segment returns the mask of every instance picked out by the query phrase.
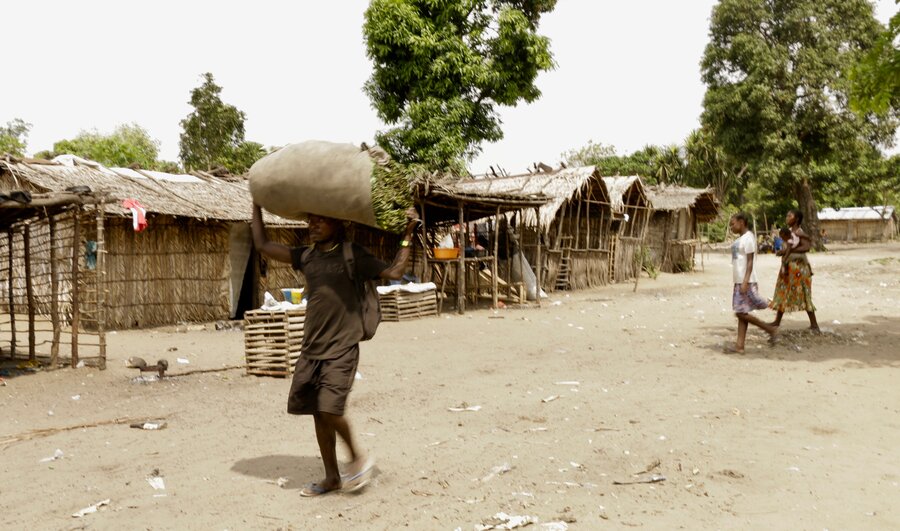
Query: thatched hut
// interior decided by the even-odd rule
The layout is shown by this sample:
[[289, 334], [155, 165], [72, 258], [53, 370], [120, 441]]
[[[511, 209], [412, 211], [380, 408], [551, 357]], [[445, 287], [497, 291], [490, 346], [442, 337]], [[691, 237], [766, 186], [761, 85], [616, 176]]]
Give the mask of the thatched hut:
[[612, 282], [626, 282], [638, 276], [642, 267], [644, 239], [650, 216], [650, 205], [642, 180], [637, 176], [614, 176], [602, 178], [608, 190], [613, 217], [610, 227], [611, 232], [609, 253], [610, 257], [610, 270], [609, 277]]
[[713, 221], [719, 214], [719, 203], [712, 188], [702, 189], [678, 186], [650, 186], [647, 191], [653, 210], [646, 237], [646, 245], [651, 263], [659, 270], [666, 272], [685, 272], [694, 270], [697, 249], [700, 244], [700, 235], [699, 224]]
[[847, 207], [838, 209], [826, 208], [818, 213], [819, 227], [824, 233], [825, 238], [831, 241], [866, 242], [870, 241], [891, 240], [897, 237], [900, 226], [897, 215], [893, 206], [879, 206], [867, 207]]
[[519, 244], [529, 262], [542, 271], [543, 287], [546, 291], [586, 288], [633, 279], [639, 266], [635, 264], [648, 217], [648, 203], [641, 180], [637, 177], [601, 177], [596, 167], [588, 166], [545, 171], [520, 175], [481, 178], [459, 183], [460, 188], [472, 193], [499, 193], [542, 194], [549, 199], [537, 212], [527, 211], [511, 220], [512, 225], [521, 224], [528, 230], [521, 231]]
[[[421, 252], [417, 255], [419, 268], [413, 267], [421, 277], [438, 283], [442, 298], [449, 279], [456, 294], [457, 311], [464, 312], [467, 301], [477, 302], [482, 296], [482, 282], [487, 275], [484, 287], [489, 289], [494, 308], [499, 300], [501, 276], [506, 278], [502, 282], [507, 288], [507, 297], [513, 296], [510, 269], [510, 241], [505, 230], [501, 233], [501, 228], [506, 226], [506, 215], [513, 213], [533, 213], [548, 201], [540, 192], [487, 191], [471, 186], [471, 180], [446, 177], [422, 181], [414, 192], [423, 218], [423, 236]], [[435, 256], [439, 236], [450, 234], [458, 250], [455, 257], [443, 259]], [[478, 240], [480, 236], [469, 231], [485, 220], [486, 234], [482, 234], [485, 250], [467, 257], [466, 248], [471, 240]], [[506, 261], [506, 275], [500, 271], [500, 258]], [[516, 298], [521, 301], [525, 296], [521, 284]]]
[[[264, 290], [300, 285], [300, 280], [287, 265], [262, 262], [253, 249], [249, 227], [250, 201], [246, 181], [237, 177], [218, 177], [205, 173], [178, 175], [127, 168], [110, 168], [69, 156], [53, 162], [0, 159], [0, 190], [23, 190], [35, 193], [57, 193], [72, 189], [91, 190], [117, 200], [104, 210], [101, 221], [93, 213], [77, 208], [66, 214], [66, 222], [82, 228], [81, 235], [71, 245], [86, 269], [103, 260], [105, 272], [85, 279], [87, 291], [105, 294], [105, 324], [112, 329], [172, 324], [182, 321], [207, 321], [240, 317], [245, 310], [257, 307]], [[273, 238], [298, 246], [303, 241], [302, 224], [266, 215]], [[130, 212], [120, 205], [123, 199], [136, 199], [145, 209], [149, 227], [140, 233], [134, 230]], [[32, 236], [49, 240], [53, 216], [45, 216], [31, 224]], [[97, 251], [101, 232], [106, 246], [102, 253]], [[49, 300], [50, 294], [39, 292], [39, 300]], [[24, 271], [15, 271], [14, 276], [24, 278]]]

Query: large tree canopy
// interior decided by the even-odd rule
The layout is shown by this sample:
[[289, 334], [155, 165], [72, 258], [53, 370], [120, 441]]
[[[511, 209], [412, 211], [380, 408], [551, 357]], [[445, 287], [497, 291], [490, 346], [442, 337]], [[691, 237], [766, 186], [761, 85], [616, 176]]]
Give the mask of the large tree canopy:
[[433, 169], [458, 168], [461, 162], [476, 155], [483, 141], [497, 141], [503, 137], [497, 106], [514, 106], [521, 101], [532, 102], [541, 94], [535, 83], [538, 74], [553, 67], [549, 40], [536, 32], [540, 17], [554, 8], [556, 0], [373, 0], [366, 12], [364, 28], [368, 56], [374, 62], [374, 72], [364, 88], [380, 118], [394, 127], [378, 134], [377, 140], [395, 159], [405, 163], [424, 165]]
[[202, 76], [204, 81], [202, 85], [192, 90], [190, 102], [194, 109], [181, 123], [183, 131], [180, 136], [180, 158], [186, 169], [210, 170], [219, 167], [224, 167], [233, 173], [241, 174], [266, 153], [262, 145], [254, 142], [245, 142], [245, 134], [244, 123], [247, 115], [235, 107], [222, 101], [221, 97], [222, 87], [216, 84], [212, 74], [206, 73]]
[[896, 124], [890, 117], [855, 113], [848, 106], [849, 81], [846, 74], [874, 44], [883, 28], [874, 17], [872, 4], [864, 0], [723, 0], [713, 9], [709, 41], [701, 64], [703, 79], [707, 85], [702, 122], [716, 144], [731, 158], [754, 169], [754, 177], [772, 195], [792, 195], [796, 199], [814, 238], [818, 238], [815, 192], [836, 175], [821, 168], [852, 167], [876, 145], [890, 143]]

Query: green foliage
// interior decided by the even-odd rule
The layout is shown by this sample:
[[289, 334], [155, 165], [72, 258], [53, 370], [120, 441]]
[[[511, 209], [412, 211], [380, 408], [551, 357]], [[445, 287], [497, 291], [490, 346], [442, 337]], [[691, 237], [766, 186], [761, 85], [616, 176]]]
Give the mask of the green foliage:
[[151, 138], [148, 132], [137, 124], [121, 124], [111, 134], [103, 134], [96, 131], [83, 131], [73, 138], [56, 142], [50, 152], [45, 151], [35, 154], [41, 158], [50, 158], [62, 154], [70, 154], [98, 162], [106, 166], [115, 167], [128, 167], [135, 164], [144, 169], [155, 169], [159, 166], [157, 159], [159, 146], [159, 142]]
[[614, 146], [589, 141], [583, 148], [574, 149], [562, 154], [563, 159], [571, 166], [581, 166], [592, 165], [597, 167], [601, 175], [606, 176], [625, 175], [623, 176], [638, 175], [648, 184], [660, 183], [683, 184], [686, 176], [686, 163], [681, 147], [674, 145], [663, 147], [649, 145], [629, 155], [617, 155]]
[[222, 101], [220, 95], [223, 88], [216, 84], [211, 73], [205, 73], [202, 77], [204, 81], [202, 85], [192, 90], [189, 103], [195, 108], [187, 117], [180, 122], [183, 130], [180, 136], [180, 158], [186, 169], [211, 170], [221, 166], [236, 174], [244, 173], [257, 160], [266, 154], [262, 145], [254, 142], [245, 142], [245, 134], [244, 123], [247, 115], [235, 107]]
[[372, 200], [377, 222], [379, 226], [387, 231], [397, 233], [402, 233], [408, 221], [405, 210], [413, 206], [412, 192], [410, 186], [415, 179], [413, 167], [388, 160], [384, 163], [375, 162], [371, 183], [372, 187]]
[[563, 160], [570, 166], [596, 166], [602, 176], [635, 175], [641, 176], [646, 182], [651, 183], [655, 182], [657, 170], [655, 161], [663, 149], [656, 146], [646, 146], [642, 149], [631, 154], [622, 156], [618, 155], [614, 146], [595, 143], [591, 140], [584, 147], [571, 150], [562, 154]]
[[32, 124], [25, 122], [19, 118], [15, 118], [7, 123], [5, 127], [0, 127], [0, 155], [8, 154], [19, 157], [23, 157], [27, 146], [27, 138], [31, 128]]
[[852, 108], [858, 112], [885, 113], [892, 110], [896, 113], [900, 110], [900, 49], [897, 44], [900, 39], [900, 10], [891, 19], [887, 28], [878, 38], [872, 47], [850, 73], [851, 86], [850, 101]]
[[397, 161], [407, 164], [418, 164], [434, 170], [464, 168], [464, 162], [479, 153], [482, 141], [498, 141], [503, 137], [497, 107], [535, 101], [541, 94], [534, 82], [538, 74], [554, 67], [548, 39], [536, 33], [540, 16], [552, 10], [556, 2], [551, 0], [373, 0], [365, 15], [364, 32], [368, 56], [374, 63], [373, 74], [364, 87], [379, 117], [394, 127], [378, 134], [377, 141]]
[[849, 168], [876, 145], [887, 145], [891, 140], [897, 123], [891, 117], [853, 113], [848, 104], [849, 81], [845, 75], [877, 40], [881, 26], [874, 17], [872, 4], [864, 0], [721, 0], [712, 12], [710, 38], [701, 64], [703, 80], [707, 84], [702, 121], [704, 129], [729, 158], [752, 168], [754, 181], [770, 198], [787, 197], [796, 200], [814, 239], [818, 238], [816, 200], [823, 186], [838, 177], [839, 172], [822, 170], [826, 168]]
[[708, 132], [698, 129], [691, 132], [685, 142], [684, 150], [685, 154], [685, 181], [692, 186], [703, 188], [710, 187], [715, 191], [717, 197], [721, 203], [740, 201], [735, 195], [740, 195], [745, 186], [748, 166], [744, 164], [740, 164], [728, 156], [722, 148], [714, 143]]

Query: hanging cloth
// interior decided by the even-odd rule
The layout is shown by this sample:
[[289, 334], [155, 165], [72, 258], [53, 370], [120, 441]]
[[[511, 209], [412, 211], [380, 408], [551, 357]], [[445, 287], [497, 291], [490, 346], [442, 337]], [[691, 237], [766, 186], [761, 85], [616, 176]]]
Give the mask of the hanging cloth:
[[135, 232], [140, 232], [147, 228], [148, 224], [146, 218], [146, 210], [136, 199], [125, 199], [122, 203], [123, 207], [131, 211], [133, 219], [133, 227]]

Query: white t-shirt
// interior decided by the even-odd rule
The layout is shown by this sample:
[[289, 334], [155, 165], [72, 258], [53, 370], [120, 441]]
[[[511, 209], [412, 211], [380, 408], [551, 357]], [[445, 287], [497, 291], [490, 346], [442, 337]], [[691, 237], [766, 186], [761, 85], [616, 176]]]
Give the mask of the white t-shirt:
[[[747, 267], [747, 255], [752, 254], [756, 255], [757, 250], [756, 239], [752, 231], [749, 230], [734, 242], [731, 248], [732, 253], [733, 281], [736, 285], [743, 282]], [[754, 266], [749, 279], [750, 283], [757, 283], [755, 266]]]

